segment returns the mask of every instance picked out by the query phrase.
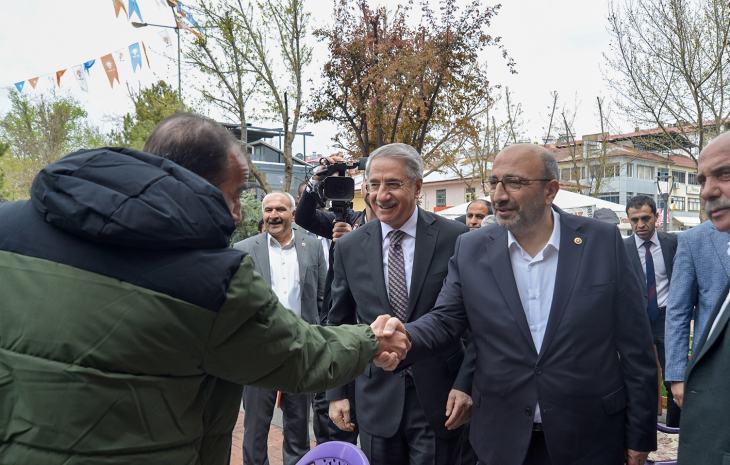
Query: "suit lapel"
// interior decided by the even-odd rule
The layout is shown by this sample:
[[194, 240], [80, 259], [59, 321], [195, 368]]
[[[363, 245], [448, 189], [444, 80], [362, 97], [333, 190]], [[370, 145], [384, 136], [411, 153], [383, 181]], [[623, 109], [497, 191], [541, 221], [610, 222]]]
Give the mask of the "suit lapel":
[[538, 357], [538, 363], [548, 348], [559, 326], [571, 295], [573, 291], [580, 267], [583, 251], [585, 250], [587, 238], [572, 225], [568, 214], [559, 210], [561, 227], [560, 249], [552, 302], [545, 333], [540, 353]]
[[490, 233], [493, 240], [486, 245], [487, 253], [491, 270], [500, 291], [519, 328], [527, 342], [534, 352], [537, 353], [527, 321], [524, 309], [521, 302], [518, 289], [514, 277], [514, 273], [511, 263], [508, 246], [508, 235], [506, 230], [501, 228], [496, 228]]
[[438, 228], [432, 225], [433, 221], [426, 221], [420, 209], [417, 220], [416, 239], [411, 277], [410, 289], [406, 317], [406, 321], [409, 321], [418, 299], [432, 259], [435, 250], [439, 232]]
[[380, 222], [373, 222], [373, 227], [366, 228], [367, 236], [363, 243], [363, 247], [367, 260], [369, 268], [369, 273], [372, 278], [373, 285], [380, 299], [384, 309], [388, 314], [392, 314], [384, 278], [383, 266], [382, 243], [382, 231]]
[[671, 283], [672, 274], [673, 268], [673, 259], [676, 253], [676, 249], [670, 245], [668, 240], [665, 239], [665, 233], [659, 233], [659, 239], [661, 246], [662, 254], [663, 258], [668, 281]]
[[268, 284], [271, 286], [271, 276], [269, 259], [268, 240], [270, 236], [267, 233], [258, 235], [255, 248], [253, 250], [256, 261], [259, 265], [260, 273]]
[[714, 246], [716, 250], [717, 257], [721, 257], [720, 260], [727, 275], [730, 276], [730, 257], [727, 253], [728, 249], [728, 234], [718, 234], [713, 224], [712, 227], [715, 231], [712, 235], [712, 241]]
[[721, 309], [724, 302], [727, 297], [730, 286], [730, 279], [725, 286], [708, 320], [700, 340], [692, 358], [692, 365], [695, 365], [704, 355], [719, 337], [730, 319], [730, 312], [728, 308], [720, 318], [717, 325], [714, 330], [711, 337], [708, 337], [709, 332]]
[[[303, 238], [298, 231], [293, 231], [294, 235], [295, 247], [296, 248], [299, 271], [299, 275], [300, 283], [304, 283], [306, 276], [306, 272], [307, 268], [310, 264], [310, 252], [308, 249], [311, 247], [306, 246]], [[321, 247], [321, 243], [317, 244]]]
[[642, 288], [644, 289], [644, 293], [646, 293], [646, 277], [640, 258], [639, 254], [639, 250], [636, 246], [636, 239], [634, 235], [631, 235], [630, 238], [631, 242], [631, 246], [628, 248], [627, 252], [633, 267], [636, 272], [642, 283]]

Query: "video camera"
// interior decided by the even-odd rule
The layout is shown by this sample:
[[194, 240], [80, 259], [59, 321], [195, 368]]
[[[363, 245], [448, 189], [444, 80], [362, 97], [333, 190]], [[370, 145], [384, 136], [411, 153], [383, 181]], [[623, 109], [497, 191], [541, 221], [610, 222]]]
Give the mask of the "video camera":
[[320, 163], [327, 168], [319, 172], [320, 175], [325, 174], [327, 176], [321, 184], [323, 191], [320, 196], [331, 202], [331, 210], [335, 215], [337, 223], [346, 221], [348, 210], [352, 208], [352, 203], [355, 193], [355, 182], [353, 178], [346, 176], [346, 171], [351, 169], [364, 170], [367, 162], [367, 158], [359, 158], [356, 163], [349, 164], [344, 161], [338, 161], [332, 164], [324, 157]]

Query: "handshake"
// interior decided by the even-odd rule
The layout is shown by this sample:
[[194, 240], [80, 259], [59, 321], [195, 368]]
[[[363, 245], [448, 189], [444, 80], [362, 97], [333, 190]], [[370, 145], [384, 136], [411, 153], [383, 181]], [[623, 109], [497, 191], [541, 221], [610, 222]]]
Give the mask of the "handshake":
[[372, 330], [379, 342], [379, 351], [373, 361], [375, 365], [387, 371], [393, 371], [401, 361], [405, 359], [408, 351], [411, 347], [410, 337], [407, 332], [403, 324], [398, 318], [387, 315], [380, 315], [371, 325]]

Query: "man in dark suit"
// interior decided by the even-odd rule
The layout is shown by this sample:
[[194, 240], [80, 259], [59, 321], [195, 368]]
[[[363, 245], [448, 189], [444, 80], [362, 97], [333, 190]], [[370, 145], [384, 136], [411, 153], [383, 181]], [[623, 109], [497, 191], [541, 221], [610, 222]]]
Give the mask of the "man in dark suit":
[[[470, 438], [481, 463], [488, 465], [553, 464], [644, 464], [649, 451], [656, 449], [657, 368], [646, 309], [638, 281], [632, 269], [618, 230], [614, 225], [566, 213], [551, 205], [559, 189], [557, 163], [549, 151], [530, 144], [519, 144], [508, 147], [497, 155], [489, 181], [492, 205], [499, 222], [459, 237], [447, 276], [434, 310], [415, 322], [404, 325], [413, 339], [404, 366], [440, 354], [470, 326], [473, 345], [476, 349], [476, 365], [472, 390], [473, 412]], [[393, 329], [402, 330], [400, 322], [390, 317], [385, 327], [375, 329], [387, 336]], [[393, 370], [398, 360], [376, 360], [377, 365]]]
[[[730, 359], [730, 335], [727, 330], [730, 314], [728, 310], [730, 281], [727, 282], [701, 334], [698, 342], [687, 367], [685, 376], [678, 463], [685, 465], [722, 465], [730, 461], [730, 429], [727, 424], [730, 413], [730, 399], [727, 395], [727, 387], [730, 382], [730, 371], [728, 367]], [[714, 139], [700, 154], [697, 179], [701, 186], [701, 197], [705, 203], [704, 209], [718, 231], [730, 232], [730, 133], [726, 132]]]
[[630, 199], [625, 208], [632, 228], [635, 234], [624, 239], [626, 249], [640, 283], [647, 306], [647, 315], [649, 316], [653, 339], [668, 398], [666, 424], [672, 427], [678, 427], [681, 409], [674, 402], [671, 392], [671, 383], [665, 379], [665, 330], [666, 312], [674, 260], [677, 249], [677, 235], [656, 231], [657, 210], [653, 198], [640, 194]]
[[[447, 265], [457, 237], [468, 230], [466, 226], [419, 209], [416, 204], [422, 185], [422, 160], [417, 151], [408, 145], [396, 143], [381, 147], [370, 155], [365, 173], [370, 203], [379, 221], [368, 222], [338, 240], [335, 250], [331, 308], [328, 317], [329, 324], [335, 325], [374, 321], [379, 314], [391, 314], [408, 321], [415, 321], [431, 310], [447, 272]], [[372, 366], [356, 380], [356, 406], [361, 445], [371, 464], [422, 464], [443, 465], [458, 463], [460, 453], [461, 425], [469, 419], [471, 406], [470, 389], [473, 370], [465, 359], [465, 349], [460, 339], [454, 341], [443, 353], [413, 366], [410, 370], [395, 376]], [[346, 430], [352, 429], [346, 390], [342, 388], [326, 393], [330, 403], [330, 416], [337, 426]]]
[[[293, 230], [292, 225], [295, 208], [293, 197], [287, 193], [269, 193], [262, 201], [263, 218], [266, 225], [266, 233], [256, 235], [235, 244], [234, 248], [249, 253], [253, 259], [256, 270], [274, 290], [282, 305], [292, 311], [308, 323], [317, 325], [319, 312], [323, 297], [325, 277], [327, 269], [321, 242], [301, 230]], [[269, 463], [267, 452], [267, 439], [277, 396], [276, 391], [245, 386], [243, 396], [245, 414], [244, 425], [243, 460], [246, 465], [263, 465]], [[284, 422], [284, 438], [282, 450], [285, 465], [295, 465], [309, 449], [308, 419], [310, 395], [282, 393], [281, 400]]]

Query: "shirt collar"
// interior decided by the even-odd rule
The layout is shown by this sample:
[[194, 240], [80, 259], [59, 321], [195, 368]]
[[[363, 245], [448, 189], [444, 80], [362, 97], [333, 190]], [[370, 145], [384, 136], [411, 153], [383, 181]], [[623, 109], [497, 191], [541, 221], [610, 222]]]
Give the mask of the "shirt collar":
[[267, 232], [266, 233], [268, 240], [269, 246], [284, 249], [288, 249], [294, 246], [295, 240], [295, 235], [292, 229], [292, 234], [289, 242], [283, 246], [279, 243], [277, 239], [272, 236]]
[[[419, 207], [416, 207], [413, 213], [409, 219], [398, 229], [402, 231], [408, 235], [415, 238], [416, 234]], [[395, 229], [384, 223], [381, 223], [382, 235], [382, 239], [384, 240], [388, 233]]]
[[[638, 236], [639, 235], [634, 234], [637, 249], [644, 247], [643, 244], [647, 241], [645, 241]], [[653, 235], [651, 239], [649, 241], [658, 246], [660, 246], [660, 244], [657, 231], [655, 230]]]
[[[560, 214], [555, 210], [551, 208], [553, 216], [553, 230], [551, 235], [546, 245], [543, 250], [550, 246], [551, 246], [557, 251], [559, 251], [560, 237]], [[523, 250], [512, 233], [508, 229], [508, 248], [512, 248], [513, 244], [521, 250]]]

